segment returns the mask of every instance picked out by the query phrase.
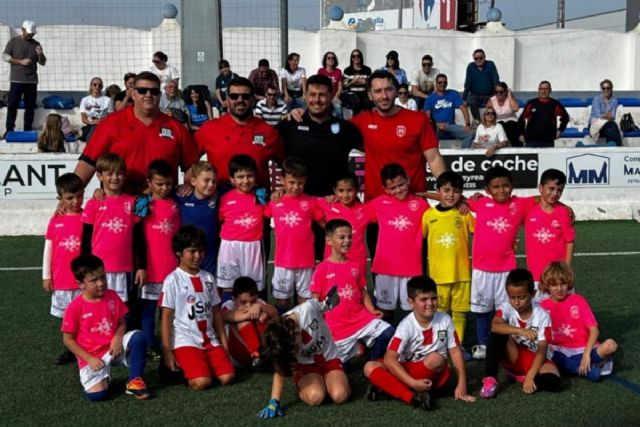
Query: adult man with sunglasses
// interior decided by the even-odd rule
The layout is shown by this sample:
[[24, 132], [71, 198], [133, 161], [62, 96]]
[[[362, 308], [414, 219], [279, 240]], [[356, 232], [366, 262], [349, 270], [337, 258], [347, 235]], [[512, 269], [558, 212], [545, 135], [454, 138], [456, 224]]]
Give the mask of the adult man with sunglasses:
[[113, 153], [123, 157], [127, 170], [124, 191], [129, 194], [138, 194], [147, 188], [146, 172], [149, 162], [158, 159], [164, 159], [174, 167], [174, 182], [177, 183], [177, 169], [179, 165], [185, 172], [197, 159], [198, 152], [190, 133], [176, 120], [160, 112], [159, 105], [161, 92], [159, 77], [148, 71], [136, 75], [132, 95], [134, 105], [111, 114], [98, 125], [89, 144], [85, 148], [74, 171], [86, 184], [93, 176], [97, 159], [103, 154]]
[[476, 49], [473, 53], [473, 61], [468, 64], [466, 71], [466, 75], [464, 85], [464, 90], [462, 98], [469, 106], [472, 115], [475, 120], [480, 121], [481, 119], [479, 108], [484, 103], [492, 96], [495, 86], [499, 81], [498, 71], [494, 62], [486, 59], [485, 52], [481, 49]]
[[437, 68], [433, 67], [434, 62], [432, 57], [429, 55], [423, 55], [421, 62], [421, 68], [414, 71], [411, 80], [411, 94], [419, 101], [418, 108], [421, 109], [427, 97], [433, 92], [435, 84], [436, 77], [440, 72]]

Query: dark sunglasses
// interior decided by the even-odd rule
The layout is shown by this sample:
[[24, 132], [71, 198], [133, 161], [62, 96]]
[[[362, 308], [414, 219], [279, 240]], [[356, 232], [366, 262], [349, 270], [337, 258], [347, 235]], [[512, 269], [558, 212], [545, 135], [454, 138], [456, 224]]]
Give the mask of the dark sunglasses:
[[498, 94], [502, 94], [506, 92], [503, 90], [496, 90], [495, 93]]
[[228, 96], [230, 99], [235, 101], [241, 98], [246, 101], [250, 100], [251, 99], [253, 95], [249, 93], [229, 93]]
[[494, 112], [487, 112], [483, 114], [486, 116], [496, 116], [496, 113]]
[[401, 95], [408, 95], [408, 92], [406, 91], [399, 91], [398, 94]]
[[359, 54], [353, 54], [352, 53], [351, 58], [358, 58], [362, 56]]
[[152, 63], [157, 64], [161, 62], [160, 60], [152, 60]]
[[479, 57], [474, 57], [474, 60], [479, 61], [477, 60], [482, 60], [485, 58], [481, 56], [477, 56]]
[[329, 60], [336, 60], [336, 58], [331, 56], [330, 56], [325, 59]]
[[97, 87], [101, 87], [104, 85], [101, 83], [92, 83], [92, 86]]
[[425, 62], [421, 64], [423, 65], [421, 66], [431, 66], [434, 64], [432, 63]]
[[448, 82], [446, 81], [439, 81], [435, 83], [438, 85], [447, 85]]
[[153, 96], [158, 96], [161, 94], [161, 90], [158, 88], [153, 88], [137, 87], [135, 88], [134, 88], [138, 94], [143, 95], [147, 95], [145, 94], [149, 93]]
[[613, 88], [610, 86], [604, 86], [600, 89], [605, 90], [610, 90]]

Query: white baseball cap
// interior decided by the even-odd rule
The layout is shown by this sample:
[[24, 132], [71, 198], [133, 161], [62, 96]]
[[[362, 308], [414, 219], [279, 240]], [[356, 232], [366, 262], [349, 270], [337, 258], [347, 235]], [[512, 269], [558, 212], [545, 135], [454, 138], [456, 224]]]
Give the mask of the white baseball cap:
[[22, 29], [23, 29], [29, 34], [36, 34], [36, 23], [30, 20], [25, 20], [22, 24]]

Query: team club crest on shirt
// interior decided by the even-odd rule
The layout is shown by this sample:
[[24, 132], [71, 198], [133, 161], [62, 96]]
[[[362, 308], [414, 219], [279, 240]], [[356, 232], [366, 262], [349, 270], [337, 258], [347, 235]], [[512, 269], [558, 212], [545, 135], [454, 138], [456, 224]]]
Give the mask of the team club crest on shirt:
[[161, 137], [173, 139], [174, 138], [173, 133], [173, 131], [169, 128], [160, 128], [160, 131], [159, 136]]
[[266, 144], [264, 135], [259, 134], [255, 134], [253, 137], [253, 145], [258, 145], [265, 146]]
[[330, 128], [332, 133], [334, 134], [338, 134], [340, 131], [340, 123], [338, 122], [336, 123], [332, 123]]
[[187, 303], [190, 304], [194, 304], [196, 301], [196, 299], [194, 295], [188, 295], [186, 298]]
[[359, 270], [358, 268], [354, 267], [352, 268], [351, 269], [351, 273], [354, 278], [358, 276]]
[[462, 218], [458, 216], [456, 216], [454, 220], [454, 224], [455, 228], [459, 228], [458, 229], [462, 227]]
[[446, 342], [447, 338], [447, 331], [445, 330], [439, 330], [438, 333], [438, 340], [442, 343]]
[[407, 132], [407, 130], [405, 126], [403, 125], [398, 125], [396, 128], [396, 133], [397, 137], [401, 138], [405, 136]]
[[414, 200], [410, 202], [409, 205], [408, 204], [410, 210], [414, 212], [418, 210], [419, 206], [419, 205], [418, 201]]
[[300, 209], [304, 211], [307, 211], [309, 208], [309, 202], [307, 201], [301, 201], [300, 204]]
[[573, 319], [578, 319], [580, 316], [579, 306], [574, 305], [570, 307], [570, 314]]
[[308, 328], [314, 331], [318, 329], [319, 325], [319, 323], [317, 319], [313, 319], [310, 323]]
[[513, 202], [511, 202], [508, 208], [510, 214], [514, 215], [516, 213], [517, 207], [515, 203]]

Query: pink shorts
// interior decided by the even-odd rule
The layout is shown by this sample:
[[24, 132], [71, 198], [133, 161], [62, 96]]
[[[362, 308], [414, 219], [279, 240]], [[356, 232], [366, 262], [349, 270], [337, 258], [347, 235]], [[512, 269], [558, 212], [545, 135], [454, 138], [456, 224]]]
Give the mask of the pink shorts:
[[181, 347], [174, 350], [176, 361], [184, 373], [184, 377], [188, 380], [205, 377], [210, 378], [214, 377], [218, 378], [224, 375], [234, 373], [235, 371], [225, 350], [221, 346], [217, 346], [206, 349], [201, 349], [194, 347]]

